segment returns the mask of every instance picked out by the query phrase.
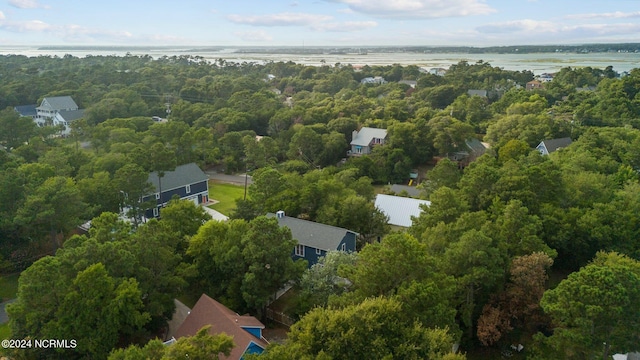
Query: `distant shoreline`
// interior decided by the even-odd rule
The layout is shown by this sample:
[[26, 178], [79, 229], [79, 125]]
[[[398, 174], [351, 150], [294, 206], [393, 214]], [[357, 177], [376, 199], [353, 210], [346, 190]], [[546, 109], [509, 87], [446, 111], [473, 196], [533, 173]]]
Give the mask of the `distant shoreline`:
[[388, 53], [406, 52], [415, 53], [453, 53], [476, 54], [511, 54], [546, 53], [600, 53], [615, 52], [640, 53], [640, 43], [620, 43], [616, 44], [546, 45], [525, 45], [480, 47], [466, 46], [339, 46], [221, 46], [89, 46], [85, 45], [71, 46], [32, 46], [40, 50], [49, 50], [56, 51], [65, 50], [80, 51], [85, 50], [112, 51], [124, 51], [131, 50], [138, 51], [144, 49], [151, 51], [158, 50], [158, 51], [169, 50], [189, 52], [203, 52], [231, 50], [241, 53], [290, 54], [347, 53], [360, 53], [363, 49], [367, 52]]
[[[515, 46], [510, 52], [506, 52], [507, 47], [502, 47], [503, 52], [481, 52], [477, 49], [488, 50], [493, 48], [472, 48], [432, 47], [428, 48], [404, 47], [315, 47], [311, 48], [305, 47], [246, 47], [134, 46], [0, 46], [0, 55], [18, 55], [30, 57], [45, 56], [60, 57], [71, 56], [80, 58], [94, 56], [148, 56], [155, 59], [166, 57], [193, 57], [211, 62], [221, 61], [240, 64], [247, 63], [265, 64], [275, 62], [292, 62], [309, 66], [325, 66], [342, 65], [365, 66], [414, 65], [425, 69], [438, 68], [447, 68], [462, 61], [470, 63], [484, 62], [496, 67], [514, 71], [531, 71], [535, 74], [552, 73], [566, 67], [590, 67], [603, 69], [610, 65], [618, 72], [627, 72], [635, 68], [640, 68], [640, 44], [626, 44], [624, 50], [620, 44], [620, 50], [613, 51], [614, 44], [607, 44], [609, 51], [594, 51], [605, 46], [595, 44], [578, 52], [579, 46], [572, 46], [573, 52], [568, 51], [563, 47], [549, 52], [536, 52], [516, 51]], [[447, 48], [450, 52], [442, 52]]]

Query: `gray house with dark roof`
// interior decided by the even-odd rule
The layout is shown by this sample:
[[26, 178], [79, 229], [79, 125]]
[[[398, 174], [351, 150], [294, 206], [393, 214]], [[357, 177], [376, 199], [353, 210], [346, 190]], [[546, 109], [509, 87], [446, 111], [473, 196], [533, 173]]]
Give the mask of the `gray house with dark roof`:
[[57, 97], [45, 97], [42, 101], [40, 105], [36, 108], [37, 114], [36, 123], [37, 121], [40, 126], [44, 126], [47, 120], [53, 120], [57, 113], [63, 110], [71, 111], [72, 110], [78, 110], [79, 108], [73, 99], [69, 96], [59, 96]]
[[325, 256], [328, 251], [339, 251], [356, 252], [356, 240], [358, 233], [346, 229], [305, 220], [286, 216], [284, 211], [279, 211], [275, 214], [269, 212], [266, 216], [271, 218], [275, 217], [281, 227], [288, 227], [291, 231], [292, 237], [299, 242], [292, 254], [294, 260], [302, 258], [307, 260], [309, 268], [316, 263], [320, 257]]
[[191, 163], [178, 166], [174, 170], [165, 172], [163, 177], [160, 179], [156, 171], [149, 174], [148, 181], [153, 186], [155, 193], [144, 197], [142, 200], [144, 202], [155, 199], [157, 203], [155, 207], [146, 211], [145, 218], [155, 218], [160, 216], [160, 209], [166, 205], [176, 194], [180, 199], [193, 201], [196, 205], [208, 202], [208, 177], [195, 163]]
[[548, 140], [544, 140], [535, 148], [543, 155], [548, 155], [553, 152], [565, 147], [569, 146], [572, 142], [571, 138], [567, 137], [563, 138], [553, 139]]

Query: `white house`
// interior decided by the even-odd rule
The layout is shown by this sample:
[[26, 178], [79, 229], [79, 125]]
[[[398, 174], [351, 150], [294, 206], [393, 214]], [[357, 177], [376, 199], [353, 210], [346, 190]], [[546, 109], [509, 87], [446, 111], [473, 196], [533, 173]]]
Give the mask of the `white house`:
[[61, 125], [65, 128], [61, 131], [61, 135], [68, 135], [70, 132], [70, 123], [84, 116], [84, 110], [79, 109], [78, 106], [70, 96], [59, 96], [57, 97], [45, 97], [41, 102], [40, 106], [36, 107], [36, 116], [33, 118], [37, 125], [41, 127], [46, 126], [56, 126]]

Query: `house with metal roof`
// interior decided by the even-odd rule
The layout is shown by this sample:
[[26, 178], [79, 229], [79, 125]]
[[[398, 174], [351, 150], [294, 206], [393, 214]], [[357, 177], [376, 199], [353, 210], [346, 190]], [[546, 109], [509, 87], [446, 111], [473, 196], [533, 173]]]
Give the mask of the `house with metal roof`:
[[542, 155], [547, 155], [560, 149], [568, 146], [573, 142], [569, 136], [564, 138], [552, 139], [547, 140], [543, 140], [536, 148]]
[[71, 111], [72, 110], [78, 110], [79, 108], [73, 99], [69, 96], [59, 96], [57, 97], [45, 97], [42, 101], [40, 105], [36, 108], [37, 114], [36, 122], [41, 126], [46, 125], [46, 122], [53, 120], [57, 113], [63, 110]]
[[318, 262], [319, 258], [325, 256], [328, 251], [339, 251], [356, 252], [356, 240], [358, 233], [346, 229], [314, 222], [287, 216], [284, 211], [279, 211], [275, 214], [269, 212], [266, 216], [271, 218], [275, 217], [281, 227], [288, 227], [291, 231], [292, 237], [298, 241], [298, 244], [294, 250], [292, 256], [295, 260], [301, 258], [307, 260], [309, 267]]
[[357, 131], [354, 130], [352, 134], [351, 149], [348, 154], [352, 156], [358, 156], [370, 154], [373, 147], [378, 145], [382, 145], [386, 142], [387, 130], [385, 129], [364, 127]]
[[212, 335], [216, 335], [224, 333], [233, 337], [234, 346], [229, 356], [219, 355], [219, 359], [239, 360], [248, 354], [259, 354], [263, 352], [269, 343], [262, 335], [262, 331], [265, 327], [259, 320], [252, 316], [248, 315], [240, 315], [205, 294], [203, 294], [177, 330], [174, 337], [177, 340], [183, 337], [194, 336], [201, 329], [206, 326], [210, 326], [208, 333]]
[[208, 177], [195, 163], [191, 163], [178, 166], [172, 171], [166, 171], [162, 177], [159, 177], [157, 172], [153, 172], [149, 174], [148, 181], [152, 186], [155, 192], [143, 198], [141, 202], [146, 202], [155, 198], [155, 207], [146, 211], [145, 218], [158, 218], [161, 210], [176, 194], [180, 199], [193, 201], [196, 204], [208, 203]]
[[377, 194], [375, 201], [375, 206], [382, 212], [389, 217], [388, 224], [401, 227], [410, 227], [412, 224], [412, 218], [419, 216], [422, 210], [422, 206], [430, 206], [430, 201], [383, 194]]

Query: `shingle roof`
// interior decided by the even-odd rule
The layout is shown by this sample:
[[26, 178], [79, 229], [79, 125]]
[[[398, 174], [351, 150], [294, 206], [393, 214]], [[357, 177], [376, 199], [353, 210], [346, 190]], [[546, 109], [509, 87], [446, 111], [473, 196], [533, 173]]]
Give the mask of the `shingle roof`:
[[572, 141], [570, 137], [564, 137], [566, 138], [551, 139], [542, 141], [542, 143], [546, 148], [549, 154], [550, 153], [551, 153], [559, 149], [559, 148], [563, 148], [570, 145]]
[[176, 332], [174, 337], [177, 339], [188, 336], [192, 336], [196, 334], [198, 330], [207, 325], [211, 325], [209, 332], [212, 335], [223, 333], [232, 336], [235, 344], [229, 357], [220, 356], [224, 359], [231, 359], [235, 360], [240, 359], [252, 341], [264, 349], [268, 344], [265, 339], [261, 339], [254, 336], [241, 327], [246, 327], [259, 328], [264, 329], [265, 326], [253, 316], [245, 315], [239, 315], [205, 294], [203, 294]]
[[382, 139], [386, 138], [387, 133], [386, 129], [371, 128], [367, 127], [363, 127], [354, 138], [351, 142], [351, 145], [364, 146], [368, 146], [374, 138], [378, 138]]
[[[346, 233], [349, 232], [358, 234], [354, 232], [346, 229], [305, 220], [292, 217], [285, 216], [277, 219], [280, 226], [287, 226], [291, 231], [292, 237], [297, 240], [299, 244], [326, 251], [337, 250]], [[266, 217], [276, 217], [276, 214], [268, 213]]]
[[[162, 190], [163, 192], [180, 187], [208, 180], [208, 176], [194, 163], [177, 166], [175, 170], [165, 172], [162, 178]], [[160, 189], [157, 172], [153, 172], [149, 174], [148, 181], [153, 185], [156, 192]]]
[[81, 110], [61, 110], [57, 113], [66, 121], [69, 122], [82, 118], [84, 115], [84, 109], [79, 109]]
[[416, 198], [420, 196], [420, 190], [413, 186], [402, 185], [396, 184], [392, 184], [394, 185], [391, 185], [390, 189], [393, 193], [398, 194], [402, 192], [402, 191], [406, 191], [408, 195], [412, 197], [416, 197]]
[[465, 141], [466, 146], [473, 152], [477, 154], [482, 154], [486, 151], [486, 147], [485, 146], [481, 141], [476, 138], [470, 138]]
[[78, 107], [74, 100], [69, 96], [59, 96], [57, 97], [45, 97], [42, 102], [41, 107], [45, 103], [49, 105], [52, 110], [78, 109]]
[[37, 104], [33, 104], [29, 105], [25, 105], [15, 106], [14, 109], [22, 116], [33, 117], [37, 115], [37, 111], [36, 110]]
[[421, 200], [403, 197], [394, 196], [382, 194], [377, 194], [375, 202], [375, 206], [389, 217], [389, 224], [404, 227], [410, 227], [412, 224], [411, 216], [418, 217], [422, 210], [419, 206], [424, 204], [430, 207], [430, 202], [425, 200]]

